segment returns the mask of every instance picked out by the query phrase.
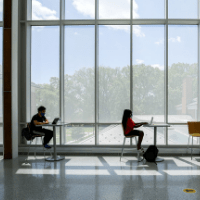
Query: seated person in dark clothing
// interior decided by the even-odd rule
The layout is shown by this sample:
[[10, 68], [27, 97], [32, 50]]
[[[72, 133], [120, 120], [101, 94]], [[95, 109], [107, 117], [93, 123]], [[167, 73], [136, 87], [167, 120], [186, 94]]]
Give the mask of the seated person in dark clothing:
[[40, 106], [38, 109], [38, 113], [33, 116], [31, 122], [31, 130], [33, 135], [37, 135], [38, 134], [32, 132], [35, 131], [40, 132], [45, 134], [43, 144], [45, 148], [52, 148], [48, 145], [47, 145], [53, 136], [53, 131], [46, 129], [42, 128], [42, 126], [40, 127], [36, 127], [36, 125], [48, 124], [50, 122], [46, 119], [45, 115], [46, 109], [44, 106]]

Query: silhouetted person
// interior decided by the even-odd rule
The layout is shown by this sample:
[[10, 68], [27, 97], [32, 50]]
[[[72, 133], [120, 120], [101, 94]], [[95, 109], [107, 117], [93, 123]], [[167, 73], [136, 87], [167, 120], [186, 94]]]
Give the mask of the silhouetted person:
[[137, 143], [137, 148], [138, 152], [144, 153], [144, 149], [141, 147], [142, 139], [143, 141], [144, 132], [140, 130], [135, 130], [135, 128], [137, 128], [145, 124], [149, 124], [147, 122], [137, 123], [136, 123], [131, 119], [132, 115], [132, 111], [127, 109], [125, 109], [124, 112], [122, 120], [122, 125], [124, 129], [124, 134], [127, 136], [139, 136], [138, 145]]
[[[44, 147], [47, 148], [52, 148], [48, 145], [47, 145], [53, 136], [53, 131], [50, 131], [52, 130], [42, 128], [42, 126], [40, 127], [36, 127], [36, 125], [48, 124], [49, 122], [45, 116], [46, 110], [47, 109], [43, 106], [40, 106], [38, 109], [38, 113], [33, 116], [31, 122], [31, 130], [33, 135], [34, 135], [33, 130], [37, 131], [38, 132], [40, 132], [45, 134], [43, 142]], [[34, 134], [37, 135], [36, 133]]]

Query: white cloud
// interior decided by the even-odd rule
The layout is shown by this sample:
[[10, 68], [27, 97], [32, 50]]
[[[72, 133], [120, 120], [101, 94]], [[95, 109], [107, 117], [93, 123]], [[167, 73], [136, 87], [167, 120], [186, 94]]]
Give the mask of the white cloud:
[[140, 64], [144, 63], [144, 60], [136, 59], [137, 64]]
[[33, 0], [32, 3], [32, 19], [35, 20], [40, 20], [47, 19], [45, 20], [52, 19], [50, 20], [59, 19], [56, 16], [56, 11], [54, 10], [52, 10], [42, 5], [39, 1], [35, 0]]
[[76, 9], [77, 10], [84, 15], [87, 15], [91, 17], [92, 18], [96, 17], [95, 16], [95, 11], [94, 7], [95, 5], [95, 1], [93, 0], [73, 0], [73, 4], [72, 2], [73, 5]]
[[[117, 0], [113, 1], [101, 0], [99, 8], [99, 18], [112, 19], [121, 19], [119, 18], [125, 19], [129, 19], [130, 17], [130, 0]], [[86, 16], [93, 18], [95, 17], [94, 0], [73, 0], [73, 5], [78, 12]], [[145, 35], [143, 32], [142, 34], [141, 27], [137, 25], [135, 26], [134, 27], [133, 32], [136, 36], [140, 37], [144, 37]], [[114, 29], [119, 30], [129, 31], [131, 29], [127, 26], [114, 25], [110, 25], [108, 26]], [[137, 3], [133, 0], [133, 17], [135, 18], [139, 18], [139, 16], [137, 12], [138, 8], [138, 7]]]
[[[173, 42], [181, 42], [181, 37], [179, 36], [175, 37], [177, 38], [172, 38], [172, 37], [168, 39], [169, 43], [170, 41]], [[164, 43], [164, 39], [161, 39], [156, 42], [154, 43], [158, 45], [159, 45]]]
[[145, 37], [145, 34], [141, 31], [141, 27], [138, 25], [134, 25], [133, 29], [133, 33], [138, 37]]
[[159, 68], [160, 70], [164, 70], [164, 65], [156, 64], [152, 64], [154, 65], [150, 65], [154, 68]]
[[182, 37], [178, 36], [175, 38], [169, 38], [168, 42], [169, 41], [174, 42], [181, 42], [181, 38]]
[[43, 30], [44, 26], [32, 26], [32, 30], [35, 31], [39, 32]]
[[158, 41], [154, 43], [158, 45], [163, 44], [164, 40], [162, 39], [161, 39]]
[[78, 35], [78, 33], [76, 32], [74, 32], [74, 35]]

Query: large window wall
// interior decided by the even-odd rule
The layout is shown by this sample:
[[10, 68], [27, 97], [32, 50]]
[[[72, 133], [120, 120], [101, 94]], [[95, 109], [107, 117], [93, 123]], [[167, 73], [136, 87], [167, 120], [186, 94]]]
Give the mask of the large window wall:
[[[200, 20], [197, 8], [197, 0], [174, 1], [170, 0], [154, 0], [150, 2], [146, 0], [141, 1], [137, 0], [87, 0], [83, 1], [77, 0], [58, 0], [52, 1], [42, 0], [27, 1], [27, 18], [20, 23], [26, 23], [31, 52], [30, 62], [31, 76], [31, 116], [37, 112], [38, 106], [43, 105], [47, 108], [47, 117], [50, 121], [59, 116], [63, 122], [69, 123], [65, 128], [57, 131], [57, 139], [59, 144], [76, 145], [121, 145], [123, 141], [123, 135], [121, 124], [123, 109], [131, 109], [133, 113], [134, 122], [149, 121], [153, 115], [155, 123], [163, 122], [171, 124], [171, 128], [159, 128], [157, 137], [158, 145], [186, 145], [188, 137], [187, 121], [199, 120], [199, 64], [198, 60], [199, 56], [199, 24]], [[153, 128], [140, 128], [145, 132], [144, 145], [153, 144]], [[127, 144], [133, 145], [130, 140]], [[186, 8], [187, 12], [183, 12]]]

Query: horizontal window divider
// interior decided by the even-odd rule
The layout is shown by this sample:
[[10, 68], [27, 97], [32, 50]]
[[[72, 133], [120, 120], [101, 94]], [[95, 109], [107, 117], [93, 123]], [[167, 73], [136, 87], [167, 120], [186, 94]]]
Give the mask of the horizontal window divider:
[[[200, 19], [167, 19], [169, 20], [163, 19], [136, 19], [132, 21], [133, 26], [134, 25], [164, 25], [168, 23], [170, 25], [196, 25], [200, 24]], [[95, 25], [95, 20], [27, 20], [28, 25], [37, 26], [50, 26], [69, 25]], [[123, 19], [98, 19], [100, 20], [96, 20], [97, 25], [131, 25], [131, 20], [127, 19], [121, 20]], [[3, 22], [0, 22], [0, 26], [3, 26]], [[26, 21], [22, 20], [21, 23], [25, 23]]]
[[[70, 147], [75, 148], [75, 147], [82, 148], [122, 148], [123, 146], [123, 144], [120, 145], [111, 145], [113, 144], [107, 145], [81, 145], [83, 144], [77, 145], [78, 144], [74, 145], [68, 144], [63, 145], [63, 144], [61, 145], [57, 144], [56, 146], [60, 148], [65, 147], [66, 147], [66, 146], [70, 148]], [[155, 145], [159, 148], [169, 148], [167, 149], [174, 148], [187, 148], [187, 144], [183, 145]], [[153, 141], [152, 143], [146, 144], [141, 145], [145, 148], [147, 148], [149, 145], [153, 145]], [[28, 147], [29, 145], [29, 141], [28, 144], [20, 144], [19, 147]], [[132, 147], [131, 148], [137, 145], [133, 144], [133, 145], [128, 144], [130, 145], [126, 145], [124, 146], [128, 148]], [[37, 147], [41, 146], [42, 148], [42, 145], [40, 144], [36, 145], [34, 144], [30, 146], [33, 147]], [[197, 147], [198, 149], [199, 147], [199, 145], [194, 144], [193, 147]], [[191, 148], [192, 146], [193, 145], [189, 145], [189, 148]], [[0, 147], [2, 146], [4, 145], [0, 145]], [[123, 143], [123, 139], [122, 142]]]
[[198, 25], [200, 23], [200, 19], [168, 19], [168, 24], [171, 25]]
[[170, 125], [187, 125], [187, 123], [167, 123]]
[[[63, 122], [66, 123], [68, 125], [95, 125], [95, 124], [95, 123], [86, 123], [82, 122], [84, 123], [78, 122], [73, 122], [75, 123], [71, 122], [73, 123], [67, 122]], [[116, 125], [114, 124], [118, 125], [121, 125], [121, 122], [114, 122], [108, 123], [104, 122], [106, 123], [96, 123], [97, 124], [100, 125]], [[187, 123], [168, 123], [166, 124], [173, 125], [187, 125]], [[21, 122], [18, 124], [26, 124], [29, 122]], [[154, 122], [157, 123], [165, 123], [163, 122]], [[3, 123], [0, 123], [0, 125], [3, 125]]]
[[95, 20], [61, 20], [61, 23], [64, 25], [95, 25]]
[[39, 21], [27, 21], [27, 24], [30, 26], [59, 26], [60, 24], [60, 20], [54, 20], [50, 21], [49, 19], [49, 21], [47, 20], [43, 21], [43, 20]]

